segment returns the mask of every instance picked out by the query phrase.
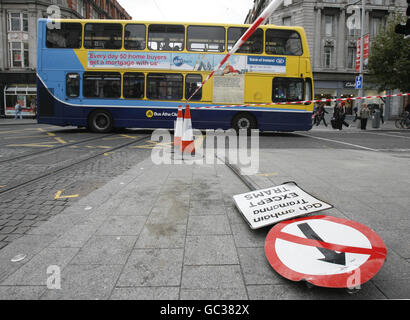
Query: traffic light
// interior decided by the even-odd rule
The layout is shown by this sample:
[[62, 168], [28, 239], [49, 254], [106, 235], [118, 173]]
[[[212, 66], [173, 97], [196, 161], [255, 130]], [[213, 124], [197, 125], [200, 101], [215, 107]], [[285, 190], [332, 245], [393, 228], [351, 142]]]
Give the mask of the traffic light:
[[410, 37], [410, 17], [409, 19], [410, 13], [410, 0], [407, 0], [407, 11], [406, 9], [407, 22], [404, 24], [400, 24], [396, 25], [395, 30], [396, 33], [405, 35], [405, 38]]

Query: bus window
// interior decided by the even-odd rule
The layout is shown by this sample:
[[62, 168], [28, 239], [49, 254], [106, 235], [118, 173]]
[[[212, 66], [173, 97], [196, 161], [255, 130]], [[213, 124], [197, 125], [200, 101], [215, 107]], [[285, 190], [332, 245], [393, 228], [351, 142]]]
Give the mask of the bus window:
[[147, 75], [147, 96], [149, 99], [162, 100], [181, 100], [183, 95], [183, 76], [180, 74], [158, 73], [152, 73]]
[[88, 49], [121, 49], [122, 45], [122, 24], [102, 23], [88, 23], [85, 25], [84, 38], [84, 47]]
[[[191, 97], [191, 96], [197, 89], [201, 84], [202, 80], [202, 76], [198, 74], [189, 74], [186, 76], [185, 87], [185, 98], [187, 99]], [[195, 100], [197, 101], [201, 100], [202, 96], [202, 87], [191, 99], [191, 100]]]
[[125, 73], [123, 79], [123, 95], [125, 98], [138, 99], [143, 99], [144, 97], [144, 88], [145, 78], [143, 73]]
[[299, 35], [296, 31], [288, 30], [268, 29], [270, 30], [266, 30], [265, 49], [267, 54], [292, 55], [301, 56], [303, 52], [301, 40]]
[[66, 96], [69, 98], [75, 98], [79, 97], [80, 91], [80, 78], [79, 74], [75, 73], [68, 73], [66, 77]]
[[124, 37], [124, 45], [125, 49], [134, 50], [143, 50], [145, 49], [146, 41], [146, 29], [145, 25], [139, 24], [128, 24], [125, 26]]
[[[263, 29], [257, 29], [248, 39], [237, 51], [237, 53], [244, 53], [259, 54], [263, 52]], [[228, 29], [228, 51], [232, 49], [235, 44], [242, 36], [246, 32], [247, 28], [232, 27]]]
[[284, 78], [278, 77], [273, 79], [272, 94], [272, 102], [283, 102], [302, 101], [303, 99], [304, 87], [304, 83], [303, 79], [295, 78]]
[[173, 51], [183, 51], [184, 47], [185, 28], [181, 25], [161, 25], [153, 24], [149, 26], [148, 37], [148, 47], [150, 50]]
[[225, 52], [225, 28], [216, 26], [189, 26], [187, 33], [187, 46], [189, 51], [206, 52]]
[[108, 72], [84, 72], [83, 93], [84, 97], [91, 98], [120, 98], [121, 78], [120, 73]]
[[79, 23], [60, 23], [60, 28], [51, 29], [47, 27], [46, 34], [46, 44], [47, 48], [81, 48], [82, 38], [82, 25]]

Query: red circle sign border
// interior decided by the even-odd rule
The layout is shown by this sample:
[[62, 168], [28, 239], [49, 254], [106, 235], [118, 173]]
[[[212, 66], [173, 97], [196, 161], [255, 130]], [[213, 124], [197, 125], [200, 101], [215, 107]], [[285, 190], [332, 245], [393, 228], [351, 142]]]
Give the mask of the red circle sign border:
[[[295, 281], [305, 280], [317, 286], [332, 288], [344, 288], [348, 287], [348, 282], [356, 270], [360, 270], [359, 283], [355, 283], [355, 286], [360, 285], [366, 282], [376, 275], [384, 263], [387, 253], [386, 247], [380, 236], [368, 227], [360, 223], [350, 220], [324, 215], [313, 216], [284, 221], [280, 222], [271, 229], [268, 234], [265, 241], [265, 254], [272, 268], [282, 276], [290, 280]], [[366, 262], [351, 272], [329, 275], [312, 275], [300, 273], [293, 270], [286, 266], [279, 258], [276, 253], [275, 248], [276, 239], [280, 238], [280, 234], [283, 228], [292, 223], [303, 221], [313, 220], [314, 219], [321, 219], [349, 226], [363, 233], [368, 239], [372, 246], [372, 252]]]

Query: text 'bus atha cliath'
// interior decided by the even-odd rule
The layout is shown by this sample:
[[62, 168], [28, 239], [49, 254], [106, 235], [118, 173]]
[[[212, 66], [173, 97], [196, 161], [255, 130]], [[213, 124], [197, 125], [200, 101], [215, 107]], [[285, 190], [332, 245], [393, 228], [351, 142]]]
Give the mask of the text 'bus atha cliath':
[[[37, 94], [38, 122], [63, 126], [69, 125], [87, 127], [94, 132], [108, 132], [115, 128], [173, 128], [178, 106], [183, 104], [193, 94], [200, 84], [221, 61], [250, 25], [228, 25], [220, 24], [136, 22], [112, 20], [54, 20], [40, 19], [38, 23]], [[224, 69], [214, 75], [190, 100], [193, 128], [200, 129], [254, 128], [263, 131], [284, 131], [309, 130], [312, 126], [313, 103], [285, 104], [274, 104], [280, 102], [298, 102], [313, 99], [313, 83], [309, 52], [304, 30], [300, 27], [265, 25], [258, 28], [236, 53], [230, 57]], [[218, 106], [230, 106], [211, 109], [197, 107]], [[257, 104], [252, 107], [245, 104]]]

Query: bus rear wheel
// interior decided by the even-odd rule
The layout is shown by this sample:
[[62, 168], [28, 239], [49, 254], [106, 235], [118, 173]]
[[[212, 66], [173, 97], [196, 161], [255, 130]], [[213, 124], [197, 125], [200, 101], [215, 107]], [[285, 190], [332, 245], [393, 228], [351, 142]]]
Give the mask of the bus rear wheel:
[[255, 117], [251, 114], [247, 112], [242, 112], [237, 114], [232, 118], [231, 127], [239, 134], [239, 130], [243, 129], [247, 130], [247, 134], [249, 135], [252, 129], [257, 129], [257, 122]]
[[109, 112], [102, 110], [96, 110], [90, 114], [88, 123], [89, 127], [90, 130], [97, 133], [104, 133], [111, 132], [113, 128], [113, 120], [111, 115]]

